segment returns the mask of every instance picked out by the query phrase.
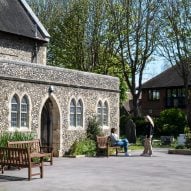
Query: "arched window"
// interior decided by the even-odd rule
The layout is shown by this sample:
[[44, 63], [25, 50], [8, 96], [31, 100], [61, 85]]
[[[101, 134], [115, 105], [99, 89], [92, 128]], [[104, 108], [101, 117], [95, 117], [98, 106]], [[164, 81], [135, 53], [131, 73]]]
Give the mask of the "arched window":
[[26, 95], [22, 98], [21, 103], [21, 127], [28, 127], [29, 125], [29, 102], [27, 97]]
[[106, 101], [105, 100], [103, 107], [103, 125], [108, 126], [108, 105]]
[[72, 99], [70, 103], [70, 126], [76, 126], [76, 117], [75, 119], [76, 113], [76, 103], [75, 99]]
[[105, 101], [103, 104], [102, 101], [99, 101], [97, 107], [97, 116], [98, 120], [102, 126], [108, 126], [108, 103]]
[[97, 107], [97, 116], [98, 120], [100, 123], [101, 125], [102, 123], [102, 103], [103, 102], [99, 101]]
[[83, 124], [83, 105], [81, 100], [79, 100], [77, 104], [76, 115], [77, 113], [77, 126], [81, 126], [82, 128]]
[[11, 100], [11, 127], [19, 127], [19, 100], [17, 95], [14, 95], [12, 99]]
[[81, 99], [76, 103], [75, 99], [72, 99], [70, 103], [70, 126], [75, 127], [82, 127], [83, 125], [83, 104]]

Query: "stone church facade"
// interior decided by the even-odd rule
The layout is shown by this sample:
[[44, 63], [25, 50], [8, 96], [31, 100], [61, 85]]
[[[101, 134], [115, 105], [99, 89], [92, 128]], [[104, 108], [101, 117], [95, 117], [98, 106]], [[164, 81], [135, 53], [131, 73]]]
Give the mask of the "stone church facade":
[[110, 128], [119, 126], [119, 82], [118, 78], [56, 67], [46, 65], [46, 49], [50, 36], [36, 17], [28, 5], [24, 0], [0, 0], [0, 21], [4, 20], [5, 17], [10, 19], [6, 22], [0, 22], [0, 86], [1, 90], [0, 95], [0, 131], [10, 131], [35, 132], [44, 144], [53, 145], [55, 155], [61, 156], [68, 151], [75, 140], [85, 136], [89, 117], [97, 116], [101, 123], [101, 127], [106, 134], [109, 134]]

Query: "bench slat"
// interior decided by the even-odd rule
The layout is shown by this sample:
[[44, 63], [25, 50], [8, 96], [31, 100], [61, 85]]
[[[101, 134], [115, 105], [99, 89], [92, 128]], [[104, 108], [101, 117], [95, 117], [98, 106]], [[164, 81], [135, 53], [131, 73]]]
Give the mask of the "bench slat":
[[53, 165], [53, 148], [51, 147], [45, 146], [47, 147], [43, 146], [42, 148], [40, 141], [40, 139], [33, 139], [35, 140], [21, 141], [9, 141], [7, 145], [10, 148], [14, 147], [15, 148], [29, 148], [31, 154], [32, 153], [43, 153], [45, 154], [46, 152], [46, 157], [50, 157], [50, 160], [46, 162], [50, 162], [50, 165]]
[[31, 154], [29, 150], [29, 148], [17, 148], [11, 147], [13, 148], [5, 147], [0, 147], [0, 162], [2, 174], [4, 173], [4, 167], [7, 166], [12, 166], [20, 168], [28, 168], [28, 179], [30, 180], [32, 176], [37, 175], [32, 173], [32, 168], [37, 167], [41, 168], [40, 169], [40, 173], [38, 173], [42, 179], [43, 175], [43, 157], [41, 157], [39, 163], [33, 163], [31, 160]]

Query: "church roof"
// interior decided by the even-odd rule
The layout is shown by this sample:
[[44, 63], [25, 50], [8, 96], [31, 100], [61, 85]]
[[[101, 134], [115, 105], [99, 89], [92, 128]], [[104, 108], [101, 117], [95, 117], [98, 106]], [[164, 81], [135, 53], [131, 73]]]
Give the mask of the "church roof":
[[42, 41], [48, 42], [50, 37], [50, 36], [39, 20], [34, 13], [25, 0], [0, 0], [0, 31], [3, 32], [13, 34], [30, 38]]
[[[174, 66], [170, 68], [161, 73], [155, 77], [149, 80], [142, 85], [142, 89], [148, 89], [157, 88], [174, 87], [180, 87], [184, 85], [183, 80], [180, 75], [179, 75], [177, 71], [176, 66]], [[190, 78], [191, 80], [191, 75]], [[188, 84], [191, 85], [190, 83]]]

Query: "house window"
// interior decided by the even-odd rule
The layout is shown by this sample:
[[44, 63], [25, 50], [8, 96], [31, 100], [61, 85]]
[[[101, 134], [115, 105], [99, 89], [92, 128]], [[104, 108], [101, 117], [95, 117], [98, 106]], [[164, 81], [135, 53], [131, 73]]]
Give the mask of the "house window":
[[174, 88], [170, 89], [167, 89], [167, 94], [166, 92], [167, 97], [166, 104], [167, 107], [185, 107], [185, 89], [183, 88]]
[[151, 101], [160, 100], [160, 91], [155, 89], [153, 90], [149, 90], [149, 100]]
[[83, 125], [83, 104], [81, 99], [76, 103], [75, 99], [72, 99], [70, 105], [70, 126], [75, 127], [82, 127]]
[[99, 100], [97, 107], [97, 116], [98, 120], [102, 126], [108, 126], [108, 103], [106, 101], [103, 103], [100, 101]]
[[28, 99], [26, 95], [22, 98], [21, 102], [19, 101], [19, 97], [16, 95], [14, 95], [11, 100], [11, 127], [14, 128], [28, 128], [29, 126], [29, 103]]
[[19, 127], [19, 100], [17, 96], [15, 95], [14, 95], [11, 101], [11, 127]]

